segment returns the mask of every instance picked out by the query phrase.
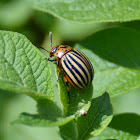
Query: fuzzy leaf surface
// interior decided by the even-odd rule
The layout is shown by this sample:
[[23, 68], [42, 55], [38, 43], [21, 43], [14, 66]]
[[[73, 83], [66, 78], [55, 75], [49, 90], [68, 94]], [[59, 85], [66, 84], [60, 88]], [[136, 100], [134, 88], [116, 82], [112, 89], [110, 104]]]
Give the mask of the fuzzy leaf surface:
[[33, 8], [41, 11], [50, 13], [59, 18], [71, 21], [83, 23], [94, 22], [103, 22], [128, 21], [139, 19], [140, 19], [140, 4], [139, 0], [115, 0], [90, 0], [65, 0], [30, 0]]
[[108, 127], [106, 127], [106, 129], [99, 135], [95, 138], [93, 138], [93, 140], [108, 139], [123, 139], [125, 140], [130, 139], [137, 140], [139, 136], [140, 128], [139, 126], [140, 122], [140, 115], [132, 113], [124, 113], [126, 114], [121, 114], [115, 115]]
[[32, 98], [36, 99], [36, 100], [42, 95], [46, 96], [52, 99], [54, 95], [53, 90], [53, 84], [52, 75], [49, 63], [47, 63], [43, 56], [39, 51], [40, 50], [36, 49], [26, 37], [20, 34], [13, 32], [4, 31], [0, 31], [0, 80], [1, 84], [0, 85], [0, 89], [10, 91], [18, 93], [24, 93], [28, 94], [31, 92], [39, 93], [37, 94], [33, 94]]
[[91, 103], [91, 106], [88, 111], [86, 116], [82, 116], [77, 119], [78, 136], [78, 140], [87, 139], [90, 137], [96, 136], [103, 131], [108, 124], [109, 124], [112, 119], [113, 115], [112, 114], [112, 106], [110, 102], [108, 93], [105, 93], [101, 96], [93, 99]]

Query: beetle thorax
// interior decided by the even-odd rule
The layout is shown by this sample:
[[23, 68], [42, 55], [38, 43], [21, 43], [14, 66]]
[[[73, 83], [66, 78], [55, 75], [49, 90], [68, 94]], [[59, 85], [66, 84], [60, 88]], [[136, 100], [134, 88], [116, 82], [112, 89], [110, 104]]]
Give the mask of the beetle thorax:
[[51, 49], [50, 53], [50, 57], [54, 56], [61, 59], [63, 55], [64, 55], [68, 52], [72, 50], [73, 49], [69, 46], [65, 45], [59, 45], [61, 46], [56, 46]]

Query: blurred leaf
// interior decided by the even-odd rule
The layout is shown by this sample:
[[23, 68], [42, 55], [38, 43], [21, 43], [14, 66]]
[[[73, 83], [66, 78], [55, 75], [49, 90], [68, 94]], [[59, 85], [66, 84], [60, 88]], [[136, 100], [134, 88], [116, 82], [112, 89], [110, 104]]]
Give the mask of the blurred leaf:
[[113, 98], [111, 98], [111, 102], [113, 107], [113, 114], [118, 114], [126, 112], [128, 113], [129, 112], [134, 112], [138, 114], [140, 114], [140, 99], [139, 101], [140, 97], [140, 88], [138, 88], [126, 94], [120, 95], [122, 96], [117, 96]]
[[[34, 15], [34, 19], [36, 23], [37, 25], [38, 23], [38, 25], [42, 31], [44, 31], [46, 35], [48, 33], [49, 35], [49, 31], [53, 29], [54, 28], [57, 21], [56, 18], [49, 14], [44, 13], [40, 11], [35, 11]], [[54, 32], [53, 35], [54, 37]]]
[[86, 139], [90, 137], [96, 136], [105, 129], [105, 127], [109, 124], [112, 119], [112, 106], [111, 106], [108, 93], [104, 93], [102, 96], [95, 98], [92, 101], [91, 106], [88, 111], [86, 116], [82, 116], [77, 119], [78, 134], [78, 138], [79, 140]]
[[[18, 125], [20, 124], [10, 125], [11, 121], [15, 120], [19, 114], [20, 113], [26, 111], [30, 112], [31, 113], [35, 113], [36, 111], [36, 101], [35, 101], [31, 98], [25, 95], [17, 96], [19, 95], [15, 94], [14, 95], [10, 93], [8, 95], [0, 92], [0, 100], [3, 99], [4, 101], [1, 107], [1, 103], [0, 105], [0, 111], [1, 109], [4, 111], [0, 112], [0, 140], [12, 140], [10, 139], [19, 140], [45, 140], [46, 138], [50, 140], [57, 139], [57, 140], [61, 140], [61, 139], [58, 133], [59, 129], [58, 127], [30, 127], [26, 125]], [[4, 98], [2, 98], [1, 94], [2, 96], [3, 94]], [[9, 95], [10, 97], [10, 98], [8, 97]]]
[[63, 37], [64, 41], [65, 40], [71, 41], [70, 42], [74, 40], [75, 41], [80, 40], [87, 37], [96, 32], [102, 29], [106, 28], [106, 23], [96, 23], [82, 24], [70, 22], [71, 21], [58, 20], [56, 27], [57, 31], [55, 32], [59, 33], [59, 35]]
[[32, 97], [37, 99], [41, 96], [43, 96], [48, 95], [45, 97], [53, 98], [54, 95], [53, 90], [53, 84], [52, 75], [51, 71], [50, 66], [46, 61], [41, 53], [31, 44], [27, 38], [20, 34], [12, 32], [0, 31], [0, 68], [1, 66], [0, 73], [0, 80], [1, 84], [0, 85], [0, 89], [4, 90], [13, 91], [11, 92], [21, 93], [32, 94]]
[[13, 0], [15, 1], [8, 2], [4, 4], [0, 2], [0, 24], [2, 27], [3, 28], [13, 28], [18, 27], [26, 23], [31, 16], [32, 14], [32, 10], [29, 6], [29, 5], [26, 0]]
[[[84, 52], [88, 57], [91, 61], [95, 70], [95, 78], [93, 79], [94, 93], [94, 97], [101, 95], [102, 93], [106, 91], [113, 97], [117, 95], [123, 94], [128, 92], [139, 87], [140, 87], [140, 57], [139, 53], [140, 51], [140, 47], [138, 47], [140, 43], [140, 34], [139, 32], [128, 29], [122, 28], [110, 28], [112, 29], [107, 29], [99, 32], [87, 38], [76, 45], [74, 46], [78, 49]], [[89, 49], [91, 50], [86, 50]]]
[[70, 122], [65, 125], [60, 127], [60, 134], [63, 139], [64, 140], [77, 140], [78, 134], [76, 125], [74, 121], [72, 121]]
[[140, 11], [139, 7], [140, 5], [139, 0], [133, 0], [135, 1], [127, 0], [123, 1], [119, 0], [99, 0], [101, 1], [96, 0], [92, 1], [93, 0], [86, 0], [88, 1], [83, 0], [79, 1], [80, 0], [66, 0], [68, 1], [62, 0], [50, 0], [30, 0], [33, 7], [34, 8], [38, 10], [50, 13], [59, 18], [67, 20], [72, 21], [83, 23], [92, 22], [97, 22], [124, 21], [129, 21], [133, 20], [140, 19]]
[[54, 115], [54, 117], [50, 117], [50, 119], [46, 118], [47, 119], [43, 118], [42, 118], [38, 115], [32, 115], [27, 113], [24, 113], [20, 114], [20, 115], [17, 120], [13, 121], [12, 124], [13, 124], [17, 123], [16, 124], [20, 123], [21, 124], [25, 124], [31, 126], [46, 127], [58, 126], [62, 126], [62, 125], [66, 124], [75, 118], [75, 116], [73, 115], [63, 118], [61, 117], [57, 118], [56, 119]]
[[136, 114], [131, 113], [127, 113], [125, 114], [121, 114], [114, 116], [112, 121], [106, 129], [99, 135], [95, 138], [94, 138], [95, 140], [97, 139], [101, 140], [99, 139], [121, 139], [126, 140], [130, 139], [137, 140], [138, 137], [140, 133], [140, 116]]

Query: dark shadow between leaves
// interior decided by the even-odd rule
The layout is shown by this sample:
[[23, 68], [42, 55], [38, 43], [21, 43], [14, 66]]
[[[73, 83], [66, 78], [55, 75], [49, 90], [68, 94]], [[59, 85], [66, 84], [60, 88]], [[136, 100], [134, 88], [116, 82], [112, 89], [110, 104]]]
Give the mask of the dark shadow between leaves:
[[[30, 121], [33, 120], [39, 120], [37, 121], [45, 120], [43, 121], [47, 120], [53, 122], [57, 121], [58, 118], [55, 116], [51, 116], [53, 117], [49, 116], [42, 117], [38, 114], [31, 114], [24, 112], [20, 115], [23, 116], [24, 120], [24, 121], [22, 122], [26, 124], [26, 120], [28, 125], [29, 123], [30, 125]], [[21, 120], [22, 120], [22, 119], [21, 118]], [[31, 123], [32, 123], [32, 122], [31, 121]]]
[[69, 122], [74, 119], [74, 116], [72, 116], [65, 118], [60, 117], [56, 118], [52, 118], [54, 117], [47, 119], [49, 118], [43, 118], [39, 115], [37, 114], [33, 114], [23, 113], [19, 115], [18, 119], [12, 122], [11, 124], [23, 124], [31, 126], [44, 127], [60, 126], [67, 124]]
[[37, 106], [38, 110], [40, 117], [40, 118], [50, 120], [55, 120], [60, 117], [62, 117], [62, 111], [52, 100], [46, 99], [40, 99], [39, 101], [38, 99]]
[[113, 118], [112, 122], [110, 123], [108, 127], [122, 131], [138, 136], [140, 133], [140, 115], [133, 113], [125, 113], [123, 114], [115, 115]]
[[64, 125], [59, 127], [60, 129], [60, 131], [59, 132], [61, 137], [65, 140], [69, 139], [70, 140], [76, 140], [77, 138], [77, 132], [76, 125], [74, 120], [73, 120], [68, 123]]
[[87, 38], [79, 43], [82, 47], [89, 49], [94, 53], [104, 59], [108, 61], [124, 67], [136, 69], [139, 69], [140, 67], [140, 58], [139, 51], [140, 53], [140, 48], [139, 46], [140, 42], [139, 37], [140, 39], [140, 34], [137, 32], [130, 29], [122, 28], [109, 28], [111, 29], [106, 29], [95, 34]]

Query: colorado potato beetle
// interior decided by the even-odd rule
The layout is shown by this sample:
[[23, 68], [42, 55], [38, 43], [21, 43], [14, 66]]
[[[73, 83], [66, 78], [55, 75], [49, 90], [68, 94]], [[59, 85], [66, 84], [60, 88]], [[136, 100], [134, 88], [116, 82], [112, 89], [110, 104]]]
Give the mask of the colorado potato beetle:
[[[51, 58], [54, 56], [56, 58], [52, 60], [48, 58], [48, 61], [54, 62], [53, 61], [57, 62], [58, 70], [59, 74], [58, 79], [59, 79], [62, 73], [61, 70], [64, 72], [64, 77], [63, 77], [65, 84], [66, 82], [68, 96], [70, 101], [70, 93], [68, 83], [69, 82], [75, 89], [80, 90], [87, 88], [89, 86], [93, 79], [94, 73], [93, 67], [91, 63], [87, 57], [80, 51], [77, 49], [71, 47], [67, 45], [61, 45], [59, 46], [54, 46], [49, 53]], [[52, 32], [50, 32], [51, 48], [52, 46]], [[46, 50], [43, 48], [42, 48], [42, 49]]]

